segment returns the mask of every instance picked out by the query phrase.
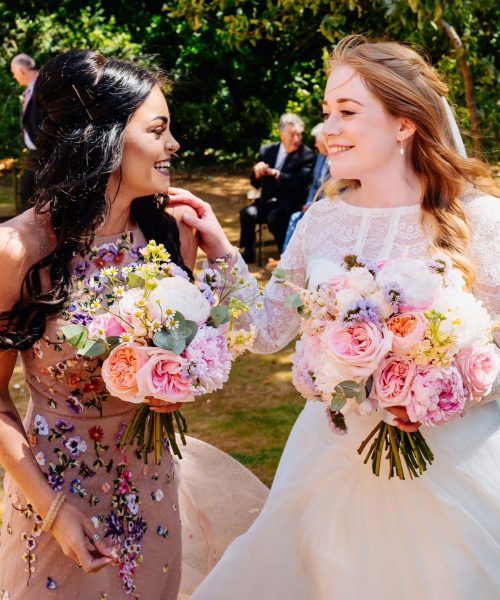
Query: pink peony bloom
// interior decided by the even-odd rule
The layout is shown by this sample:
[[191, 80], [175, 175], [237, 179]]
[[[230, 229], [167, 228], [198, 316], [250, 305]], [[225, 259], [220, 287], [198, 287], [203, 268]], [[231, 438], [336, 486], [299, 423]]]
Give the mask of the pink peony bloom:
[[142, 398], [151, 397], [161, 400], [173, 403], [180, 402], [188, 402], [194, 400], [191, 391], [191, 382], [183, 377], [183, 368], [186, 360], [173, 352], [156, 347], [148, 347], [143, 349], [147, 359], [137, 374], [137, 382], [139, 390], [139, 394]]
[[499, 370], [499, 361], [497, 353], [495, 349], [492, 345], [463, 349], [456, 357], [456, 364], [462, 378], [469, 400], [479, 401], [490, 392], [498, 374]]
[[317, 384], [326, 397], [333, 392], [336, 385], [346, 380], [353, 380], [359, 382], [369, 377], [376, 369], [381, 361], [389, 351], [392, 345], [393, 334], [384, 325], [381, 329], [372, 322], [361, 322], [345, 328], [340, 322], [336, 321], [328, 324], [321, 336], [322, 348], [320, 367], [317, 374]]
[[316, 335], [311, 335], [303, 334], [301, 339], [297, 341], [294, 353], [292, 357], [292, 383], [300, 394], [308, 400], [321, 399], [321, 392], [315, 384], [313, 373], [319, 362], [321, 343], [320, 337]]
[[390, 318], [387, 322], [387, 328], [394, 333], [392, 351], [398, 354], [409, 355], [416, 344], [423, 341], [428, 325], [428, 321], [422, 311], [409, 311], [401, 313]]
[[126, 331], [125, 329], [119, 320], [115, 315], [108, 313], [97, 315], [89, 324], [88, 329], [89, 337], [92, 338], [103, 337], [99, 334], [99, 330], [103, 331], [105, 337], [119, 336]]
[[224, 383], [228, 380], [232, 361], [232, 356], [228, 349], [225, 333], [209, 326], [202, 326], [197, 332], [195, 337], [186, 349], [184, 353], [188, 365], [186, 370], [188, 374], [187, 379], [194, 379], [196, 383], [195, 393], [209, 393], [222, 388]]
[[377, 400], [380, 407], [384, 408], [392, 406], [407, 406], [411, 399], [411, 388], [414, 377], [416, 373], [416, 366], [413, 360], [407, 357], [394, 354], [390, 354], [383, 359], [373, 376], [373, 388], [371, 393]]
[[139, 370], [144, 364], [146, 360], [144, 349], [134, 344], [121, 344], [112, 350], [110, 354], [103, 363], [102, 368], [102, 377], [109, 392], [113, 395], [127, 402], [138, 403], [142, 402], [144, 397], [139, 395], [137, 376]]
[[413, 382], [411, 400], [407, 407], [408, 414], [411, 421], [418, 422], [428, 425], [435, 425], [447, 420], [451, 417], [461, 413], [465, 404], [466, 396], [463, 386], [462, 379], [456, 367], [452, 366], [444, 368], [425, 366], [417, 366], [417, 372]]

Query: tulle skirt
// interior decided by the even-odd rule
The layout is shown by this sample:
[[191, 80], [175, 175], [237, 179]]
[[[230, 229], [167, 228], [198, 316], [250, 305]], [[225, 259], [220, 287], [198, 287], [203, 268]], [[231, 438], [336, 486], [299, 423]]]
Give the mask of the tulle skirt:
[[495, 402], [472, 408], [465, 416], [436, 428], [421, 428], [434, 453], [435, 460], [422, 477], [412, 480], [388, 479], [385, 471], [377, 479], [355, 450], [380, 419], [378, 415], [348, 418], [349, 433], [341, 438], [329, 430], [322, 403], [308, 402], [291, 432], [269, 496], [260, 514], [247, 532], [231, 544], [220, 561], [192, 595], [192, 600], [340, 600], [381, 599], [491, 600], [500, 598], [500, 405]]

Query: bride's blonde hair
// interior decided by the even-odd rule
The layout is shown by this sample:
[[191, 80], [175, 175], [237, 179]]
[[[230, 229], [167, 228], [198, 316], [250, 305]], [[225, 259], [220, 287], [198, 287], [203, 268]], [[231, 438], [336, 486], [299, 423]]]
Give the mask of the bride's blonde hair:
[[[356, 71], [369, 91], [380, 101], [392, 116], [409, 118], [416, 126], [416, 130], [410, 141], [410, 154], [414, 169], [422, 181], [424, 191], [422, 200], [423, 218], [427, 218], [434, 227], [435, 234], [430, 250], [445, 252], [463, 273], [468, 287], [472, 285], [474, 277], [473, 266], [468, 257], [470, 234], [466, 215], [460, 197], [464, 192], [468, 182], [481, 190], [498, 195], [499, 190], [492, 177], [486, 164], [476, 159], [468, 159], [461, 156], [457, 150], [442, 98], [446, 96], [448, 89], [443, 80], [417, 52], [401, 44], [392, 42], [370, 42], [361, 34], [344, 37], [337, 45], [329, 58], [329, 73], [338, 65], [348, 65]], [[331, 180], [325, 184], [325, 194], [331, 197], [348, 184], [359, 185], [359, 182]]]

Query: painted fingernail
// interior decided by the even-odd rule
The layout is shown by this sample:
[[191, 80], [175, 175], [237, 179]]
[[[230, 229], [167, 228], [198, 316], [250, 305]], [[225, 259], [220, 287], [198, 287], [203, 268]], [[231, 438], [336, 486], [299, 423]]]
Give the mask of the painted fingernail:
[[186, 221], [191, 221], [192, 219], [192, 217], [188, 214], [187, 213], [183, 213], [183, 219]]

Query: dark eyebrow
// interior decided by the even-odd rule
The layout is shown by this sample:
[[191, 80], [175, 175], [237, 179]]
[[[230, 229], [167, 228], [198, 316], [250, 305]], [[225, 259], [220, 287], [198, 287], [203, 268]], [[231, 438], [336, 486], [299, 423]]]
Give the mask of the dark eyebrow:
[[168, 125], [168, 118], [166, 116], [160, 115], [152, 119], [151, 121], [160, 120], [166, 125], [167, 123]]

